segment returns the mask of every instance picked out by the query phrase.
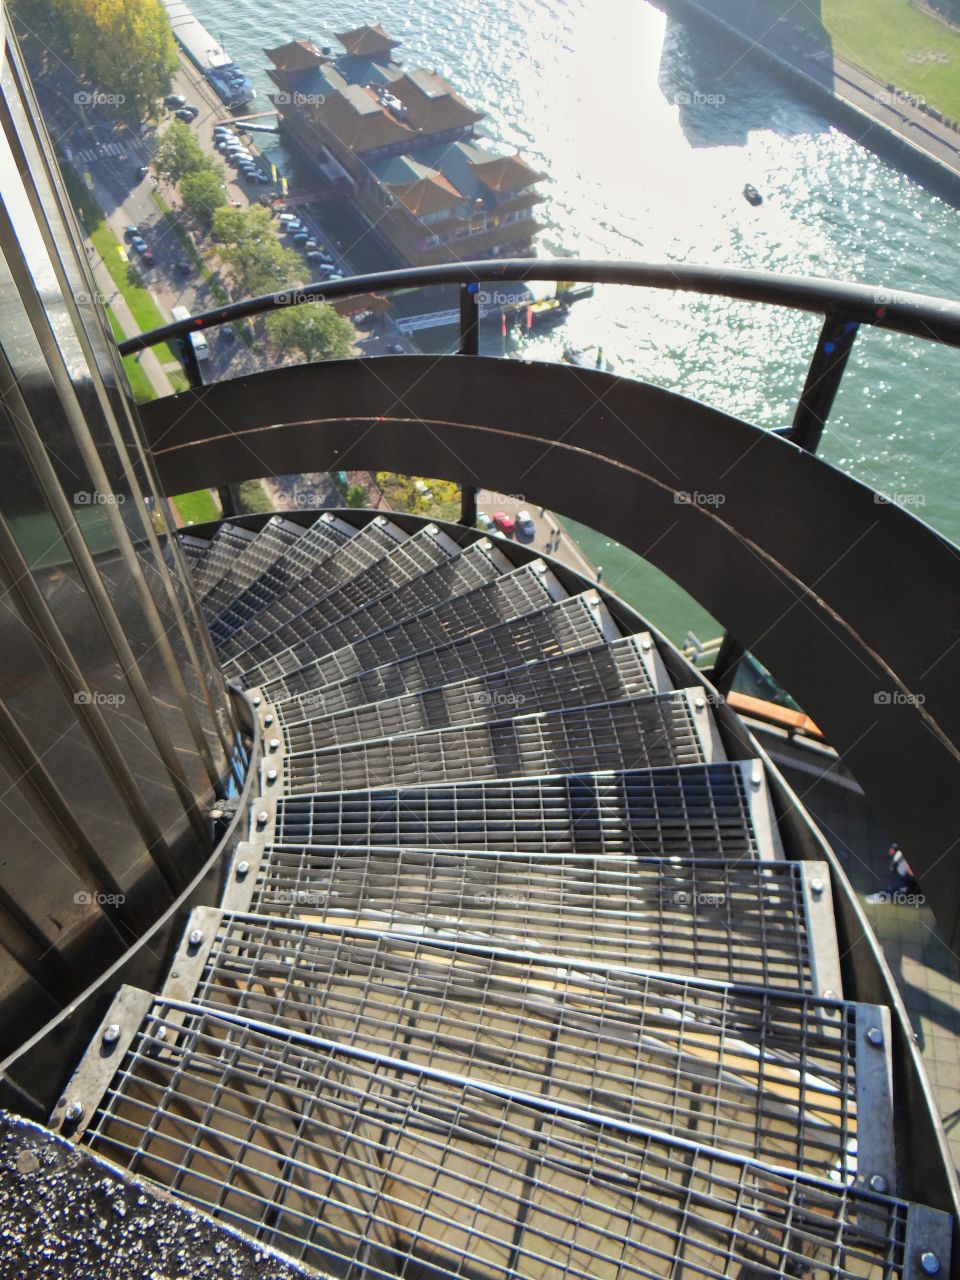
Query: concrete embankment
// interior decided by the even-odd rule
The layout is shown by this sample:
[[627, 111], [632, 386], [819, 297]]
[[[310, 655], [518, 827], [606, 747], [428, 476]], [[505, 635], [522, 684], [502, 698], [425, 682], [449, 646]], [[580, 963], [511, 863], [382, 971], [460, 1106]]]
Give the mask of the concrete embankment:
[[826, 45], [784, 19], [778, 19], [738, 0], [650, 0], [657, 7], [680, 18], [700, 22], [748, 56], [758, 58], [789, 83], [793, 91], [861, 144], [951, 203], [960, 208], [960, 132], [919, 108], [908, 96], [840, 58]]

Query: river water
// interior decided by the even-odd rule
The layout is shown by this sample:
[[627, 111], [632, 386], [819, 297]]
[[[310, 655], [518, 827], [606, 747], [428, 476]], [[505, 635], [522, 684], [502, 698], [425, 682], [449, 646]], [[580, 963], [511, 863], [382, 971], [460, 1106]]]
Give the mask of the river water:
[[[382, 0], [372, 10], [359, 3], [295, 3], [289, 0], [193, 0], [193, 10], [244, 66], [262, 95], [269, 90], [262, 48], [301, 37], [332, 45], [334, 31], [378, 20], [402, 43], [405, 62], [437, 69], [489, 117], [484, 126], [494, 142], [519, 150], [548, 175], [541, 254], [725, 264], [831, 277], [960, 298], [959, 213], [838, 131], [763, 69], [690, 24], [677, 22], [642, 0]], [[558, 355], [565, 342], [601, 345], [619, 370], [697, 397], [764, 426], [789, 423], [818, 330], [817, 318], [727, 301], [609, 287], [574, 307], [565, 329], [523, 340], [530, 356]], [[960, 466], [960, 354], [927, 343], [862, 330], [820, 451], [831, 461], [888, 494], [898, 495], [945, 535], [960, 542], [960, 508], [954, 498]], [[695, 604], [645, 562], [598, 534], [570, 525], [589, 558], [604, 565], [604, 580], [676, 639], [689, 627], [707, 635], [717, 628]], [[755, 209], [740, 194], [749, 180], [766, 196]]]

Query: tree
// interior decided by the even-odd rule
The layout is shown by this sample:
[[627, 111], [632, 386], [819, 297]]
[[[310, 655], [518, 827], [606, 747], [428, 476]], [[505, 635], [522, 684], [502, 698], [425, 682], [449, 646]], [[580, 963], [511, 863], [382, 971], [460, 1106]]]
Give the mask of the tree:
[[166, 10], [159, 0], [60, 0], [58, 6], [67, 24], [74, 58], [101, 93], [112, 96], [123, 114], [140, 119], [153, 115], [157, 100], [169, 91], [172, 74], [178, 64], [176, 48]]
[[208, 162], [204, 156], [196, 137], [185, 123], [178, 121], [173, 121], [160, 136], [152, 163], [154, 169], [160, 176], [173, 183], [179, 183], [189, 174], [201, 171]]
[[188, 214], [207, 227], [211, 225], [215, 212], [226, 204], [222, 168], [210, 160], [206, 160], [201, 167], [186, 174], [180, 181], [180, 191], [184, 209]]
[[283, 247], [277, 237], [274, 223], [268, 210], [257, 204], [247, 209], [220, 208], [215, 211], [212, 222], [214, 238], [221, 244], [220, 255], [230, 266], [239, 292], [250, 295], [277, 291], [292, 280], [302, 269], [301, 260], [296, 253]]
[[278, 349], [299, 351], [307, 362], [345, 358], [351, 353], [355, 340], [353, 325], [330, 307], [321, 303], [306, 303], [272, 312], [266, 319], [267, 337]]
[[370, 502], [370, 498], [367, 490], [361, 484], [351, 484], [347, 488], [344, 496], [347, 507], [352, 508], [362, 508], [367, 507]]

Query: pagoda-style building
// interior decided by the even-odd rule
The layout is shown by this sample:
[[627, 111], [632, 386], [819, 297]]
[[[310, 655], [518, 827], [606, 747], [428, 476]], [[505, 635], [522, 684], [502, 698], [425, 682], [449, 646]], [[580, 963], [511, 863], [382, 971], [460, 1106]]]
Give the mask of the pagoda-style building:
[[534, 207], [544, 199], [535, 186], [544, 176], [518, 155], [501, 155], [475, 140], [475, 128], [484, 115], [473, 108], [436, 71], [404, 68], [393, 56], [398, 43], [378, 24], [339, 33], [340, 55], [302, 39], [265, 51], [272, 65], [268, 71], [278, 90], [272, 96], [284, 131], [312, 161], [330, 190], [351, 197], [404, 264], [423, 265], [459, 259], [534, 255], [533, 238], [540, 228]]

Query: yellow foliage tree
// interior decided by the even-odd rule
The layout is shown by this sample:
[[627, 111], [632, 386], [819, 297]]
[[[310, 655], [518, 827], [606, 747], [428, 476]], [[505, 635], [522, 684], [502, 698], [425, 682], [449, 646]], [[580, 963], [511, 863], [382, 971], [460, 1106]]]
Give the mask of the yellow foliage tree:
[[58, 7], [69, 29], [73, 53], [78, 63], [102, 93], [115, 97], [123, 114], [141, 119], [152, 114], [159, 98], [169, 91], [172, 74], [177, 65], [176, 47], [166, 12], [160, 0], [59, 0]]

